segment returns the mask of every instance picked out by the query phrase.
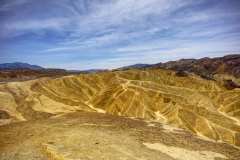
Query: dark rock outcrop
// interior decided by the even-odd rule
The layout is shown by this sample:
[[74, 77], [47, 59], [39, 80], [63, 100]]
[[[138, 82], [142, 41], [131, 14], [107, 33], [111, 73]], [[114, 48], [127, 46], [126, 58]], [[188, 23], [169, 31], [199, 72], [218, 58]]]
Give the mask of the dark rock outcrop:
[[182, 70], [180, 71], [185, 71], [194, 73], [202, 77], [203, 78], [209, 79], [213, 79], [213, 75], [216, 74], [226, 74], [231, 75], [237, 78], [240, 78], [240, 54], [235, 54], [237, 55], [229, 55], [222, 57], [212, 58], [192, 59], [183, 59], [176, 61], [172, 61], [165, 63], [159, 63], [151, 66], [151, 68], [160, 68], [169, 69], [177, 71]]

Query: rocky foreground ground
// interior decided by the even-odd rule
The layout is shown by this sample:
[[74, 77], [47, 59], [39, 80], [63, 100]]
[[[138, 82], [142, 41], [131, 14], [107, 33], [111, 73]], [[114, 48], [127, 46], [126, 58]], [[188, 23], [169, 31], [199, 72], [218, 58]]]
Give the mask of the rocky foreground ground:
[[86, 112], [75, 112], [56, 116], [48, 119], [24, 122], [2, 126], [0, 128], [0, 160], [76, 160], [160, 160], [201, 160], [240, 159], [240, 149], [234, 146], [224, 143], [216, 142], [195, 136], [189, 132], [157, 122], [140, 119], [121, 117], [106, 114]]

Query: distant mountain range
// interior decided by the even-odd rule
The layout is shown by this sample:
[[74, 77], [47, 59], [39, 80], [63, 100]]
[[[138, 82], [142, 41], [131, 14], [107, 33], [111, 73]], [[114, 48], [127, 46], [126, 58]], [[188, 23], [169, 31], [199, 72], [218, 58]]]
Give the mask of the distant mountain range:
[[5, 70], [9, 69], [10, 70], [21, 69], [25, 69], [38, 70], [45, 69], [42, 67], [37, 65], [33, 65], [26, 63], [16, 62], [14, 63], [6, 63], [0, 64], [0, 70]]
[[16, 62], [12, 63], [4, 63], [0, 64], [0, 70], [46, 70], [50, 71], [48, 70], [54, 71], [52, 70], [56, 71], [57, 70], [64, 71], [72, 73], [80, 73], [78, 72], [87, 73], [93, 73], [107, 71], [106, 69], [97, 69], [81, 70], [69, 70], [53, 68], [46, 68], [36, 65], [34, 65], [26, 63], [19, 62]]
[[207, 57], [199, 59], [183, 59], [176, 61], [170, 61], [166, 63], [159, 63], [151, 66], [151, 67], [156, 68], [160, 68], [169, 69], [177, 71], [182, 71], [194, 73], [201, 76], [201, 77], [206, 78], [212, 79], [214, 75], [219, 74], [225, 74], [232, 75], [235, 77], [240, 78], [240, 54], [237, 54], [233, 55], [227, 55], [222, 57], [210, 58]]
[[45, 68], [37, 65], [33, 65], [26, 63], [16, 62], [14, 63], [6, 63], [0, 64], [0, 82], [18, 81], [22, 81], [34, 79], [42, 77], [58, 77], [62, 76], [71, 75], [82, 73], [85, 74], [90, 73], [94, 73], [108, 71], [106, 70], [100, 69], [82, 70], [84, 71], [76, 70], [69, 70], [53, 68]]
[[182, 59], [175, 61], [170, 61], [165, 63], [149, 64], [137, 64], [129, 66], [118, 68], [117, 70], [139, 69], [147, 69], [152, 68], [159, 69], [157, 68], [168, 69], [173, 70], [179, 72], [187, 72], [194, 73], [202, 77], [202, 78], [211, 79], [213, 78], [213, 75], [218, 74], [225, 74], [232, 75], [239, 78], [240, 76], [240, 54], [237, 54], [233, 55], [227, 55], [222, 57], [210, 58], [207, 57], [199, 59]]
[[44, 68], [40, 66], [36, 65], [32, 65], [27, 63], [16, 62], [14, 63], [6, 63], [0, 64], [0, 82], [18, 81], [22, 81], [34, 79], [42, 77], [57, 77], [66, 75], [70, 74], [74, 74], [63, 69], [54, 69]]
[[116, 69], [119, 70], [123, 70], [134, 69], [132, 68], [136, 69], [139, 69], [148, 67], [152, 66], [149, 64], [136, 64], [132, 65], [126, 66]]
[[[149, 64], [136, 64], [119, 68], [112, 71], [136, 69], [157, 69], [159, 68], [164, 69], [168, 69], [173, 70], [177, 72], [179, 76], [184, 76], [188, 73], [193, 73], [198, 75], [206, 79], [210, 79], [215, 80], [214, 76], [221, 74], [230, 75], [239, 78], [240, 76], [240, 54], [233, 55], [227, 55], [222, 57], [212, 58], [207, 57], [199, 59], [182, 59], [175, 61], [170, 61], [165, 63]], [[99, 69], [81, 70], [83, 71], [75, 70], [53, 69], [44, 68], [40, 66], [36, 65], [32, 65], [27, 63], [16, 62], [14, 63], [8, 63], [0, 64], [0, 77], [11, 77], [22, 77], [24, 74], [24, 77], [28, 76], [35, 75], [34, 77], [39, 77], [51, 75], [63, 75], [83, 73], [92, 73], [108, 71], [108, 70]]]

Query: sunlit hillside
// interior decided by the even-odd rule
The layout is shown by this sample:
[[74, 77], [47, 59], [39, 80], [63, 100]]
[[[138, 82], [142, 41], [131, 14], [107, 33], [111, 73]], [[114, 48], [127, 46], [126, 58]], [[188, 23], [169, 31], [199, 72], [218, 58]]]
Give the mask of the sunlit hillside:
[[145, 71], [139, 70], [135, 70], [121, 71], [69, 76], [58, 78], [45, 78], [23, 82], [17, 82], [7, 83], [0, 86], [1, 114], [7, 118], [1, 119], [1, 125], [15, 122], [42, 119], [67, 113], [78, 111], [96, 112], [129, 117], [141, 118], [145, 120], [154, 121], [168, 124], [172, 126], [184, 129], [200, 136], [204, 136], [216, 141], [221, 141], [239, 146], [240, 144], [240, 116], [239, 112], [240, 100], [240, 89], [228, 90], [218, 82], [210, 80], [203, 79], [196, 75], [192, 74], [185, 76], [177, 76], [175, 72], [161, 69], [155, 70], [150, 69]]

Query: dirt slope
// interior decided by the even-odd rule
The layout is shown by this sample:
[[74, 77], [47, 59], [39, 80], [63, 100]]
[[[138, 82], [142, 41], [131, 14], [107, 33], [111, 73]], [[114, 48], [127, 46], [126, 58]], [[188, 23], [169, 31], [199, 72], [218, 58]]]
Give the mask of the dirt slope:
[[240, 90], [237, 88], [230, 91], [220, 84], [214, 81], [203, 79], [195, 75], [181, 76], [176, 76], [176, 72], [159, 69], [155, 70], [145, 70], [147, 71], [134, 70], [114, 72], [107, 72], [95, 74], [90, 74], [74, 76], [68, 76], [55, 79], [47, 78], [24, 82], [14, 82], [0, 85], [0, 95], [1, 125], [20, 121], [44, 119], [54, 116], [77, 111], [86, 111], [104, 113], [121, 116], [142, 118], [146, 120], [156, 121], [169, 124], [173, 126], [187, 130], [194, 134], [206, 137], [216, 141], [223, 141], [229, 144], [240, 146]]
[[162, 123], [150, 122], [139, 119], [133, 119], [105, 114], [89, 112], [77, 112], [42, 120], [24, 122], [0, 127], [0, 139], [1, 143], [0, 148], [0, 160], [77, 160], [81, 159], [86, 160], [170, 160], [202, 160], [229, 159], [238, 160], [240, 157], [240, 150], [237, 148], [228, 144], [205, 140], [193, 135], [189, 132], [176, 128], [170, 127]]

